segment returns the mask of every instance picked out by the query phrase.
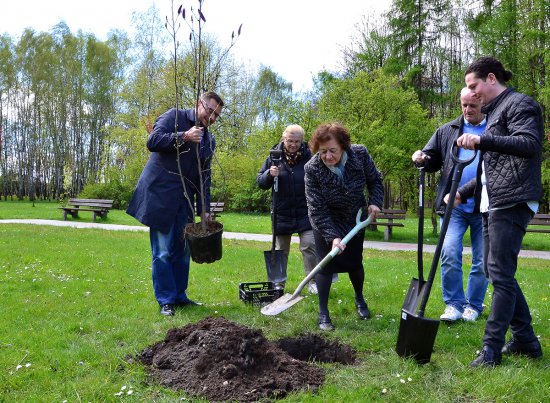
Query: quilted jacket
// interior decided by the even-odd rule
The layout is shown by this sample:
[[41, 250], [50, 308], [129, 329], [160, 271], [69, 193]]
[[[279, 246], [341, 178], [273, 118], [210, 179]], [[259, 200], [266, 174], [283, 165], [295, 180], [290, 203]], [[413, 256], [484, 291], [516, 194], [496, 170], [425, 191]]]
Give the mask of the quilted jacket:
[[[485, 166], [490, 209], [509, 204], [540, 200], [542, 196], [541, 170], [544, 127], [541, 107], [531, 98], [509, 88], [481, 109], [487, 116], [487, 124], [484, 135], [480, 139], [481, 158], [484, 162]], [[475, 194], [478, 201], [481, 190], [481, 163], [478, 168], [477, 177], [458, 190], [463, 200]]]
[[[277, 235], [300, 233], [304, 231], [311, 230], [311, 225], [309, 219], [305, 194], [304, 173], [304, 167], [306, 163], [311, 157], [311, 153], [305, 142], [301, 147], [301, 156], [297, 158], [295, 165], [290, 167], [284, 156], [279, 164], [278, 191], [276, 196], [272, 190], [271, 209], [276, 208], [276, 215], [277, 221], [275, 227]], [[265, 189], [269, 189], [273, 187], [274, 179], [269, 173], [269, 169], [272, 165], [271, 157], [268, 157], [264, 163], [257, 176], [257, 182], [260, 188]], [[283, 150], [283, 144], [279, 143], [272, 150]]]
[[[353, 145], [347, 150], [348, 156], [343, 181], [324, 164], [320, 158], [319, 153], [315, 154], [305, 166], [305, 187], [309, 216], [313, 228], [322, 234], [326, 242], [330, 244], [336, 238], [343, 238], [356, 225], [355, 221], [358, 209], [371, 205], [375, 205], [382, 208], [384, 190], [381, 175], [366, 148], [362, 145]], [[368, 205], [365, 196], [365, 186], [368, 190]]]

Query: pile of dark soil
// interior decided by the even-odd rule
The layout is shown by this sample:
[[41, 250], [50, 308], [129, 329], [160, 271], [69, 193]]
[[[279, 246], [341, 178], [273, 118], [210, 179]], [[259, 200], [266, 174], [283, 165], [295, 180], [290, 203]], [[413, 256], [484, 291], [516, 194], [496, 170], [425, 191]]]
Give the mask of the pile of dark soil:
[[197, 323], [169, 330], [164, 340], [144, 350], [138, 358], [146, 365], [154, 380], [165, 386], [215, 401], [235, 400], [240, 401], [252, 401], [281, 398], [294, 391], [303, 390], [315, 390], [324, 382], [324, 370], [315, 365], [293, 358], [274, 343], [267, 340], [260, 330], [251, 329], [229, 321], [222, 317], [209, 317]]
[[328, 363], [354, 364], [356, 360], [356, 351], [348, 345], [343, 344], [336, 340], [329, 341], [317, 334], [307, 333], [294, 338], [286, 338], [280, 339], [276, 344], [294, 358], [299, 360]]

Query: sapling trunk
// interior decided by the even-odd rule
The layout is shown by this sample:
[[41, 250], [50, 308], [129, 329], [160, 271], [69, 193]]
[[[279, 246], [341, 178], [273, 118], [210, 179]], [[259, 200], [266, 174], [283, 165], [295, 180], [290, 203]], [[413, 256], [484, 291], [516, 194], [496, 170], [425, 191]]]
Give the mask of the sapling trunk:
[[[206, 20], [202, 11], [202, 7], [204, 0], [198, 0], [199, 5], [196, 15], [191, 6], [190, 20], [190, 24], [186, 18], [185, 9], [181, 4], [177, 11], [177, 16], [175, 19], [173, 11], [171, 25], [166, 17], [166, 29], [170, 28], [174, 46], [174, 84], [176, 96], [176, 115], [175, 130], [177, 154], [178, 171], [181, 181], [185, 198], [190, 206], [192, 217], [192, 222], [195, 223], [195, 208], [186, 185], [185, 178], [181, 169], [180, 160], [182, 152], [180, 148], [182, 143], [177, 133], [178, 122], [177, 116], [179, 94], [177, 82], [177, 57], [178, 43], [176, 35], [180, 25], [176, 26], [176, 18], [181, 16], [191, 30], [189, 38], [194, 55], [195, 75], [194, 79], [195, 105], [195, 127], [202, 127], [203, 125], [199, 117], [199, 102], [204, 102], [201, 99], [202, 87], [201, 78], [207, 69], [203, 65], [202, 34], [202, 28]], [[198, 169], [199, 185], [197, 200], [201, 207], [200, 221], [202, 232], [207, 232], [208, 224], [206, 215], [209, 211], [209, 207], [206, 202], [203, 167], [201, 163], [200, 153], [201, 145], [206, 146], [205, 141], [198, 144], [193, 144]], [[214, 72], [217, 73], [223, 61], [241, 33], [242, 23], [238, 29], [237, 35], [233, 32], [231, 38], [231, 44], [215, 63]], [[194, 22], [198, 22], [198, 33], [195, 29]], [[172, 11], [174, 8], [174, 2], [172, 1]], [[207, 108], [204, 104], [202, 108]]]

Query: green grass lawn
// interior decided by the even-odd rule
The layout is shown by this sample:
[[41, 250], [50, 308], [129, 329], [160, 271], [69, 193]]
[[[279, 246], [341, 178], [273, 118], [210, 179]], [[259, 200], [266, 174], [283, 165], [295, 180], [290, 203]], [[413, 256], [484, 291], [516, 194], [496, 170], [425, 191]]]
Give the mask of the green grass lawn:
[[[263, 254], [267, 243], [224, 240], [224, 259], [210, 265], [191, 264], [189, 296], [207, 305], [180, 310], [171, 319], [161, 316], [152, 292], [148, 233], [8, 224], [0, 224], [0, 313], [2, 328], [0, 335], [0, 402], [94, 402], [98, 401], [173, 402], [190, 397], [148, 382], [144, 368], [132, 358], [148, 346], [163, 339], [168, 329], [196, 322], [208, 316], [223, 316], [232, 321], [262, 330], [270, 340], [316, 330], [317, 300], [309, 295], [294, 307], [275, 317], [262, 316], [257, 307], [239, 301], [239, 282], [265, 281]], [[475, 323], [441, 324], [430, 364], [419, 366], [414, 361], [401, 359], [394, 351], [399, 325], [400, 309], [411, 278], [416, 270], [416, 257], [414, 252], [386, 252], [369, 250], [363, 254], [366, 274], [365, 295], [374, 318], [359, 322], [354, 309], [352, 288], [346, 274], [332, 288], [329, 307], [336, 330], [326, 335], [352, 345], [358, 352], [358, 364], [351, 366], [324, 363], [326, 382], [317, 393], [296, 393], [283, 400], [288, 402], [445, 401], [517, 401], [526, 402], [545, 401], [550, 394], [549, 359], [550, 319], [548, 261], [521, 258], [518, 278], [530, 304], [535, 329], [546, 353], [541, 360], [532, 361], [525, 358], [505, 358], [502, 365], [493, 370], [467, 368], [480, 344], [487, 312]], [[288, 286], [292, 291], [303, 277], [299, 253], [294, 245], [290, 256]], [[426, 316], [437, 318], [444, 308], [438, 279], [434, 285]], [[134, 224], [122, 212], [112, 211], [108, 222]], [[47, 214], [37, 214], [34, 218], [61, 218], [54, 206]], [[3, 208], [11, 203], [0, 203], [0, 218], [18, 215]], [[117, 397], [123, 386], [134, 393]]]
[[[14, 219], [21, 218], [62, 220], [62, 211], [58, 208], [60, 203], [40, 201], [33, 203], [26, 201], [0, 201], [0, 219]], [[224, 225], [224, 230], [230, 232], [237, 232], [267, 234], [271, 233], [270, 214], [240, 213], [224, 212], [219, 219]], [[404, 222], [404, 227], [394, 228], [392, 242], [417, 243], [418, 219], [413, 215], [409, 214]], [[550, 251], [550, 234], [526, 233], [523, 244], [523, 249], [534, 250]], [[142, 225], [133, 218], [129, 216], [122, 210], [110, 210], [107, 219], [98, 219], [98, 222], [125, 225]], [[427, 217], [424, 228], [424, 244], [436, 244], [438, 237], [434, 235], [431, 220]], [[367, 230], [365, 240], [384, 241], [384, 235], [383, 226], [377, 231]], [[78, 218], [74, 219], [69, 216], [68, 220], [87, 222], [92, 222], [92, 212], [81, 212]], [[469, 231], [464, 238], [464, 246], [470, 246]], [[430, 215], [427, 210], [426, 215]]]

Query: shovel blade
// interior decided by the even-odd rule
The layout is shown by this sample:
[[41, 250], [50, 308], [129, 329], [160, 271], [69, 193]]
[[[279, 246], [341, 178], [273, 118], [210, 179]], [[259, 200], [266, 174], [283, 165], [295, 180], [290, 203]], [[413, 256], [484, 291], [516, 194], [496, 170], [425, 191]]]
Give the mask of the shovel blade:
[[274, 316], [288, 309], [303, 299], [305, 297], [298, 295], [294, 296], [293, 294], [289, 294], [287, 293], [273, 302], [261, 308], [261, 313], [268, 316]]
[[412, 313], [416, 313], [422, 301], [423, 296], [425, 291], [425, 287], [426, 281], [421, 281], [415, 278], [412, 278], [411, 282], [403, 304], [402, 306], [402, 310]]
[[266, 267], [268, 280], [276, 284], [285, 282], [287, 278], [286, 267], [287, 269], [287, 257], [283, 250], [271, 250], [267, 251], [264, 251], [264, 256]]
[[439, 325], [439, 320], [436, 320], [417, 316], [402, 309], [400, 325], [396, 349], [397, 354], [402, 357], [409, 358], [413, 358], [420, 364], [424, 364], [429, 362], [433, 351], [433, 348]]

